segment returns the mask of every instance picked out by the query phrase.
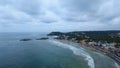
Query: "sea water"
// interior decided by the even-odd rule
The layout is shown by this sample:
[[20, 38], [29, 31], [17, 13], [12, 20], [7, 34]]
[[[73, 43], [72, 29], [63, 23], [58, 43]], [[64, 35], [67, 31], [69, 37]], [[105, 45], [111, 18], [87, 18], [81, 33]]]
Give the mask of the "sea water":
[[[48, 40], [35, 40], [37, 38], [43, 37], [47, 34], [39, 33], [0, 33], [0, 68], [117, 68], [117, 64], [110, 58], [100, 53], [87, 50], [83, 48], [82, 47], [72, 43], [69, 44], [65, 43], [55, 40], [50, 39]], [[29, 38], [34, 40], [29, 41], [20, 41], [18, 40], [22, 39], [25, 38]]]

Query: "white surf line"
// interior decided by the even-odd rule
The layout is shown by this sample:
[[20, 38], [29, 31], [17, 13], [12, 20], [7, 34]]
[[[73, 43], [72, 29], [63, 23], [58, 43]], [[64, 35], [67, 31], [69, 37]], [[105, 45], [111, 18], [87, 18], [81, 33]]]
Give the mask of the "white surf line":
[[85, 57], [85, 59], [88, 63], [88, 66], [91, 68], [95, 68], [94, 60], [86, 51], [85, 52], [83, 48], [78, 48], [68, 44], [66, 44], [56, 40], [49, 40], [49, 42], [50, 42], [57, 45], [58, 46], [65, 48], [67, 48], [73, 51], [74, 54], [80, 56]]
[[115, 62], [115, 64], [116, 68], [120, 68], [118, 64]]

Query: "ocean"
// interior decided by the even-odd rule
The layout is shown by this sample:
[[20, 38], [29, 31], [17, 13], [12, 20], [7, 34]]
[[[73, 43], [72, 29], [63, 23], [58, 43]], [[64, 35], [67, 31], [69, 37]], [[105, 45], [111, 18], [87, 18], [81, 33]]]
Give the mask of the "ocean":
[[[80, 46], [81, 45], [76, 43], [60, 42], [61, 41], [51, 39], [47, 40], [35, 40], [36, 38], [40, 38], [46, 36], [46, 34], [42, 33], [18, 33], [13, 32], [9, 33], [0, 33], [0, 68], [118, 68], [117, 62], [116, 64], [115, 61], [108, 57], [100, 53], [89, 50], [84, 48]], [[18, 40], [22, 39], [25, 38], [30, 38], [34, 40], [28, 41], [20, 41]]]

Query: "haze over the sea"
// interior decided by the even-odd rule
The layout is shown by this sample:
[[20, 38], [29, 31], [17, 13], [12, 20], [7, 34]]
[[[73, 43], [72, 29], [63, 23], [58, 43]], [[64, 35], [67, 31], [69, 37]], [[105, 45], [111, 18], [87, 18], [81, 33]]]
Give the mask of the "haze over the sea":
[[0, 32], [42, 32], [61, 31], [76, 31], [95, 30], [118, 30], [120, 29], [119, 24], [120, 26], [120, 0], [29, 0], [31, 1], [25, 0], [0, 0]]

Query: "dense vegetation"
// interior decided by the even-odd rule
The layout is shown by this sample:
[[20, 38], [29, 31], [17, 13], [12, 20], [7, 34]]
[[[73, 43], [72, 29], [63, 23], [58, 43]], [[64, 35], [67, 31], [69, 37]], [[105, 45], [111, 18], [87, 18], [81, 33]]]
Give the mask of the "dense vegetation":
[[115, 42], [119, 43], [120, 41], [120, 31], [77, 31], [73, 32], [64, 33], [60, 32], [53, 32], [47, 35], [54, 35], [59, 36], [60, 39], [64, 39], [66, 36], [68, 40], [74, 38], [77, 40], [87, 39], [87, 41], [94, 41], [98, 42], [99, 41], [104, 42], [108, 41], [106, 42]]

